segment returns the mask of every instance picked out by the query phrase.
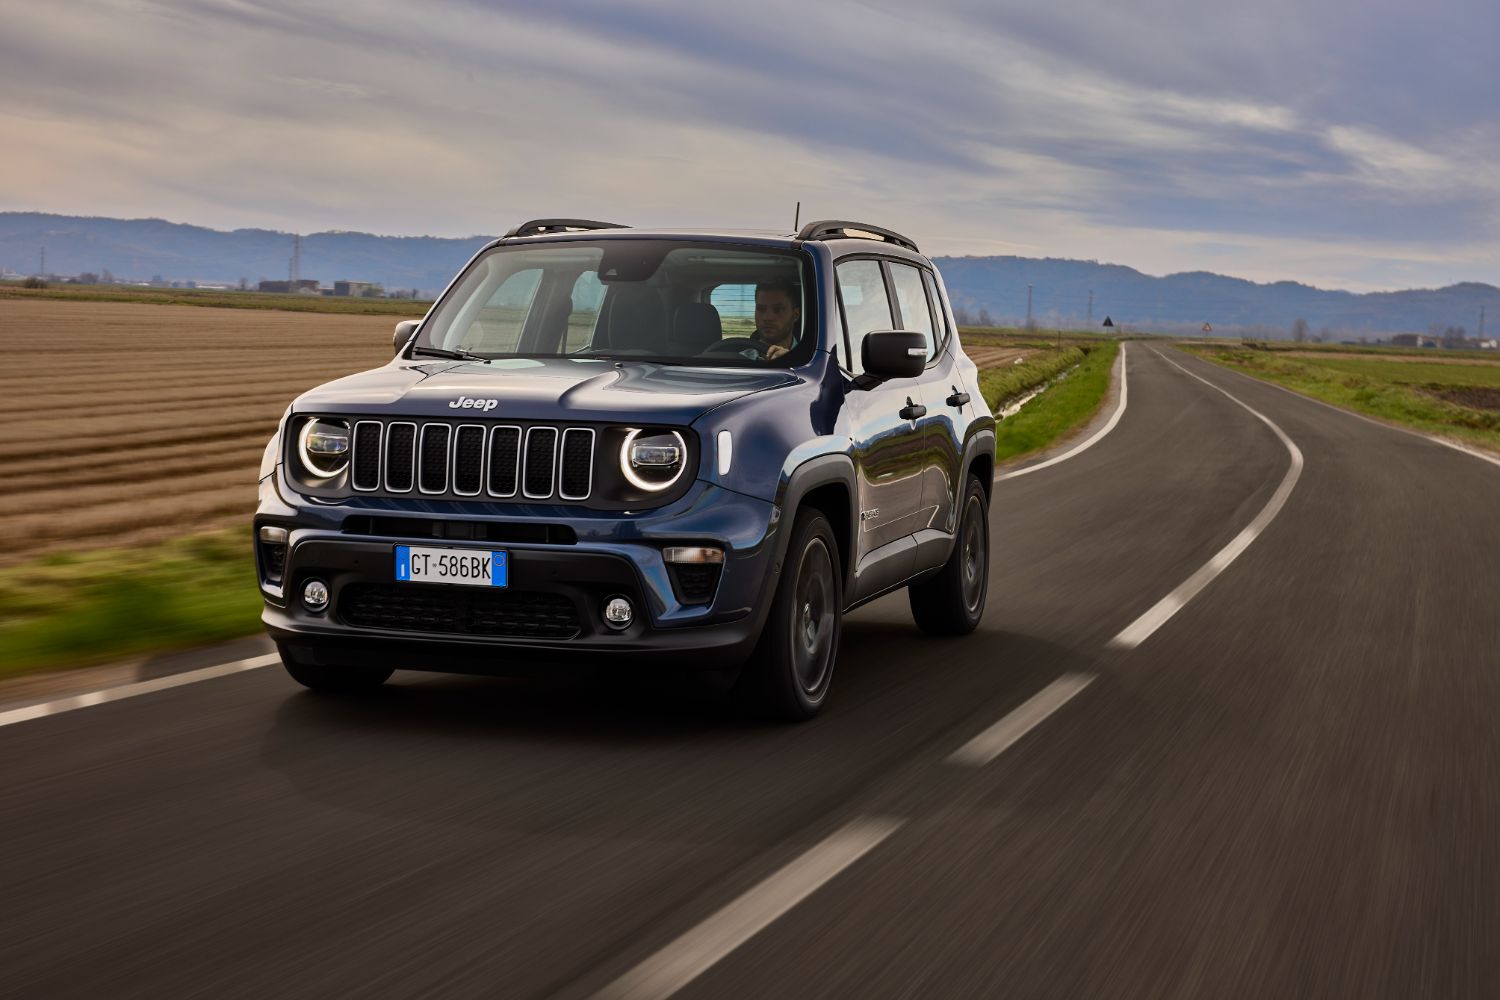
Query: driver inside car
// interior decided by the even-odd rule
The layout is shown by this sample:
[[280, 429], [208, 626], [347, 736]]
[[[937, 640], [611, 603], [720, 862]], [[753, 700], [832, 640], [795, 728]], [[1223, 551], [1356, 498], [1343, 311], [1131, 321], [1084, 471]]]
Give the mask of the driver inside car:
[[755, 332], [750, 338], [760, 358], [771, 360], [786, 354], [793, 346], [801, 325], [800, 298], [796, 284], [763, 282], [757, 286], [755, 302]]

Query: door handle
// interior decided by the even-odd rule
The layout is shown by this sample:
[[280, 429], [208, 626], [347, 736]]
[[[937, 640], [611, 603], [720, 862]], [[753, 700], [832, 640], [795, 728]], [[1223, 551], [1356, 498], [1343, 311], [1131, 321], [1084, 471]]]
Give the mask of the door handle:
[[925, 406], [920, 404], [915, 404], [910, 397], [907, 397], [907, 405], [899, 411], [899, 416], [905, 420], [915, 420], [925, 416], [927, 411]]
[[968, 393], [958, 390], [956, 386], [951, 386], [953, 393], [946, 400], [947, 404], [961, 409], [970, 402], [970, 397]]

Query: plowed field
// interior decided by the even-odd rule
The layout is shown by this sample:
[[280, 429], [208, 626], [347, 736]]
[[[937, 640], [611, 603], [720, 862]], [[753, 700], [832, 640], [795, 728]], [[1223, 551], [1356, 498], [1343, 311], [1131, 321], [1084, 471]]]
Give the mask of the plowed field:
[[[79, 301], [0, 299], [0, 338], [10, 359], [0, 375], [0, 567], [53, 551], [132, 546], [193, 532], [243, 524], [256, 502], [256, 473], [263, 448], [285, 408], [296, 395], [329, 379], [379, 366], [389, 359], [393, 317]], [[982, 345], [971, 352], [981, 367], [1006, 365], [1035, 351]]]
[[44, 300], [0, 302], [0, 337], [9, 359], [0, 376], [0, 565], [10, 565], [48, 551], [134, 545], [195, 531], [242, 524], [255, 505], [257, 469], [262, 450], [286, 406], [299, 393], [328, 379], [378, 366], [390, 358], [391, 317]]

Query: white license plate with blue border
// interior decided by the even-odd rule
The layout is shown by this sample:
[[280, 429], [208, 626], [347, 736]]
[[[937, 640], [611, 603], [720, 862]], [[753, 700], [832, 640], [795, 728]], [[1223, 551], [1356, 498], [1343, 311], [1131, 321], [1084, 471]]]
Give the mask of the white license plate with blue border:
[[506, 551], [495, 551], [413, 546], [396, 546], [396, 581], [401, 582], [433, 583], [504, 588], [508, 586], [508, 560]]

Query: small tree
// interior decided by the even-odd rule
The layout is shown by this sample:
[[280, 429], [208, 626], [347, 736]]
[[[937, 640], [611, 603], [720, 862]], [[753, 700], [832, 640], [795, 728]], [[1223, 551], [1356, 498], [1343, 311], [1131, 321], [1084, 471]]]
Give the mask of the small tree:
[[23, 283], [23, 288], [30, 289], [46, 289], [48, 285], [47, 281], [40, 277], [34, 276], [30, 276], [25, 279]]
[[1309, 325], [1305, 319], [1299, 317], [1294, 322], [1292, 328], [1292, 338], [1295, 342], [1302, 343], [1308, 341]]
[[360, 293], [362, 297], [371, 298], [379, 298], [384, 297], [384, 291], [382, 285], [372, 284], [363, 289]]
[[986, 309], [980, 308], [977, 318], [977, 325], [983, 327], [991, 327], [995, 326], [993, 319]]

